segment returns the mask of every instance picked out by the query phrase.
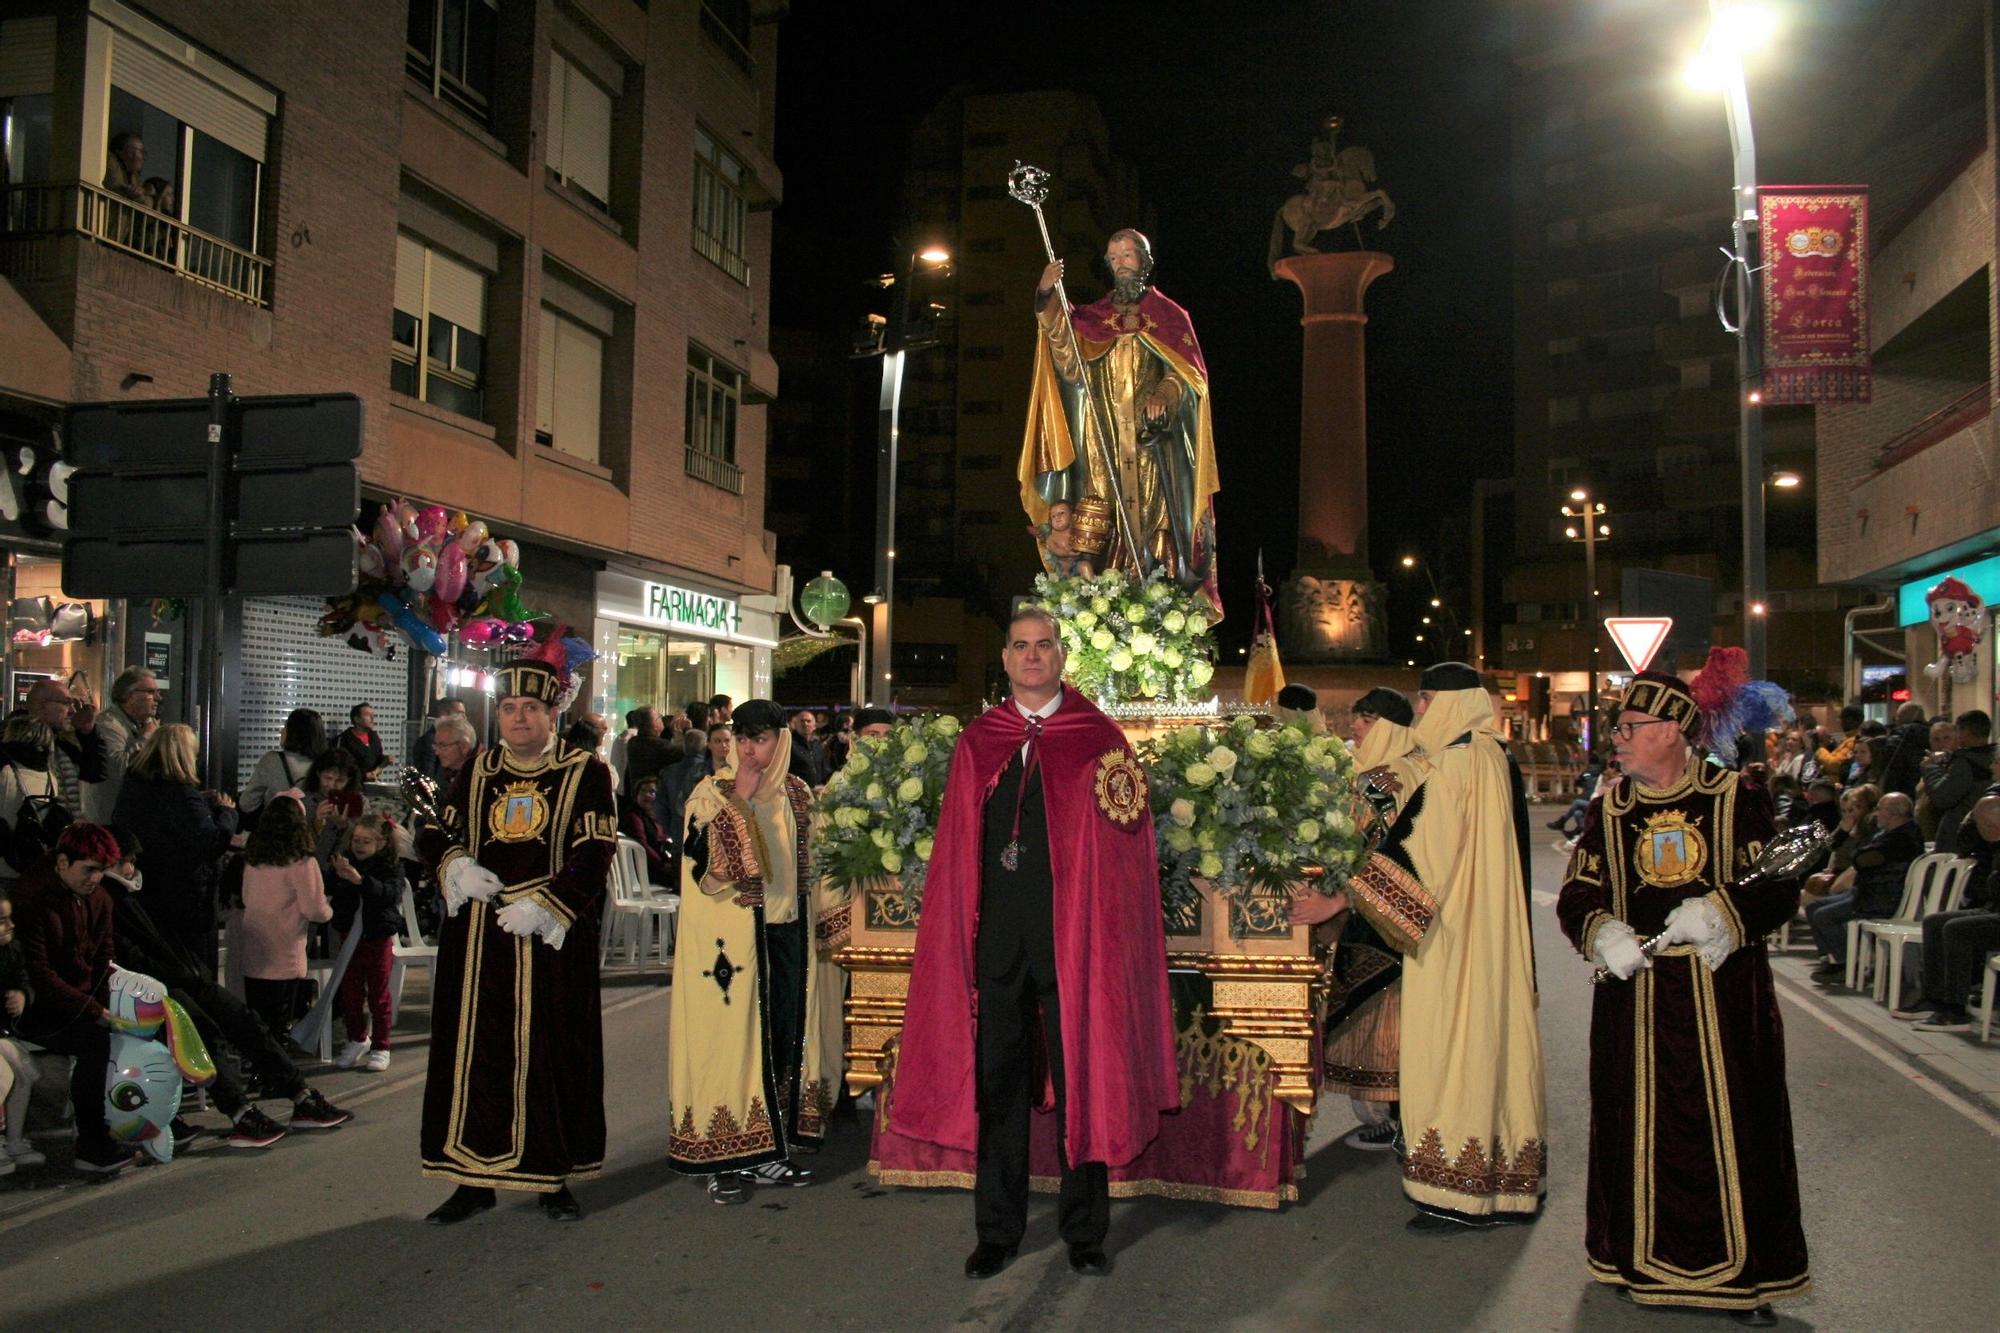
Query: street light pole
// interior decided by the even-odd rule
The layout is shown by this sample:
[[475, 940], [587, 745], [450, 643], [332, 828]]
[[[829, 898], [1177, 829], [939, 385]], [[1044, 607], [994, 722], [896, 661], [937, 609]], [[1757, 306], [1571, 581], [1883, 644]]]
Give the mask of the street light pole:
[[[1594, 749], [1599, 721], [1598, 635], [1600, 623], [1600, 603], [1596, 572], [1595, 545], [1599, 537], [1609, 535], [1609, 527], [1601, 523], [1608, 510], [1603, 503], [1592, 499], [1588, 491], [1581, 488], [1570, 491], [1569, 498], [1578, 507], [1563, 505], [1561, 511], [1564, 517], [1581, 518], [1581, 538], [1585, 547], [1587, 595], [1587, 731], [1586, 754]], [[1580, 535], [1574, 525], [1565, 530], [1572, 539]]]

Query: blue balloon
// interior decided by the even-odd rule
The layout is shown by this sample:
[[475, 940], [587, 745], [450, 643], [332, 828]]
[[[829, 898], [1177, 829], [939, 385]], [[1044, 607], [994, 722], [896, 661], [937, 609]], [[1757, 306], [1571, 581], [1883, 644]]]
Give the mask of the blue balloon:
[[413, 645], [435, 656], [443, 656], [447, 649], [446, 640], [435, 628], [423, 620], [403, 599], [391, 592], [384, 592], [378, 595], [378, 603], [389, 615], [391, 620]]

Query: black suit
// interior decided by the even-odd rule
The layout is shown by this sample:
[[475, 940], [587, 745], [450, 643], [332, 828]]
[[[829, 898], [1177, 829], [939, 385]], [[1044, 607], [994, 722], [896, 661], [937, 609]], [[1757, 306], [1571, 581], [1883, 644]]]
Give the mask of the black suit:
[[[976, 957], [978, 996], [977, 1061], [979, 1124], [974, 1214], [979, 1240], [1011, 1247], [1019, 1244], [1025, 1229], [1029, 1173], [1030, 1116], [1040, 1093], [1040, 1063], [1035, 1058], [1037, 1028], [1055, 1092], [1059, 1150], [1062, 1167], [1059, 1219], [1062, 1238], [1069, 1243], [1102, 1245], [1109, 1223], [1108, 1173], [1104, 1162], [1070, 1165], [1061, 1139], [1065, 1108], [1062, 1035], [1053, 941], [1053, 880], [1039, 770], [1022, 790], [1023, 761], [1016, 755], [985, 804], [981, 852], [982, 890]], [[1017, 869], [1007, 870], [1001, 857], [1013, 834], [1018, 794], [1020, 847]]]

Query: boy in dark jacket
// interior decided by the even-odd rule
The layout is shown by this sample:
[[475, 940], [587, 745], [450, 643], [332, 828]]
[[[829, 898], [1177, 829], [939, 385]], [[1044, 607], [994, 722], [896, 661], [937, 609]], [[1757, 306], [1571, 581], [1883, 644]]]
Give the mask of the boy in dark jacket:
[[350, 929], [362, 932], [342, 979], [339, 1002], [348, 1037], [335, 1059], [336, 1067], [384, 1071], [390, 1066], [392, 1011], [390, 988], [394, 944], [403, 927], [402, 904], [406, 883], [387, 818], [368, 814], [353, 824], [347, 853], [335, 852], [330, 857], [329, 895], [334, 911], [332, 925], [343, 941]]
[[106, 867], [118, 860], [118, 844], [103, 826], [79, 822], [63, 830], [52, 853], [30, 869], [14, 892], [21, 946], [35, 998], [16, 1020], [20, 1035], [48, 1050], [74, 1057], [70, 1091], [76, 1129], [75, 1168], [86, 1174], [113, 1174], [132, 1161], [131, 1151], [118, 1147], [110, 1137], [103, 1100], [112, 1026], [107, 1008], [113, 950], [112, 903], [101, 885]]

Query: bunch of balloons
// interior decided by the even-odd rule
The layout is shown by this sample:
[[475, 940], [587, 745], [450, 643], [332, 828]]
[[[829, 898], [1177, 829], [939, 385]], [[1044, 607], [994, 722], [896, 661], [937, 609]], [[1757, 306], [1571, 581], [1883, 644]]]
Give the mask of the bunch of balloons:
[[318, 627], [323, 636], [344, 636], [351, 646], [383, 656], [392, 655], [395, 633], [434, 657], [446, 654], [446, 635], [457, 632], [466, 645], [526, 644], [534, 639], [533, 623], [547, 614], [529, 609], [520, 602], [519, 546], [512, 540], [492, 537], [485, 522], [435, 506], [419, 506], [403, 499], [382, 506], [369, 535], [354, 528], [360, 578], [355, 593], [331, 599]]

